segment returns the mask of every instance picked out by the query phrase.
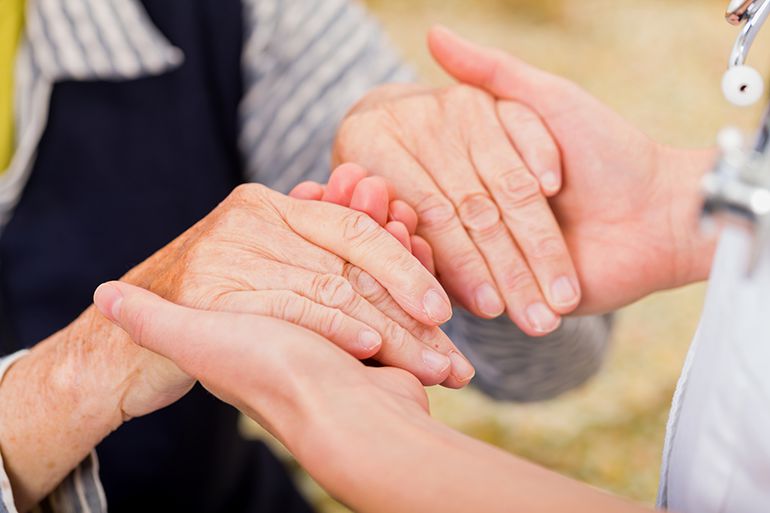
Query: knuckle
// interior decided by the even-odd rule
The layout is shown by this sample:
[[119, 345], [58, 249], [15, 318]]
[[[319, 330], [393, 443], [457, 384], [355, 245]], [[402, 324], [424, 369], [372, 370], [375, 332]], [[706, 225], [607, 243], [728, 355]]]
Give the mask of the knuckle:
[[389, 352], [394, 355], [403, 353], [407, 350], [409, 343], [409, 335], [406, 330], [394, 322], [389, 322], [384, 331], [384, 336], [383, 338], [387, 345]]
[[368, 301], [374, 304], [378, 304], [386, 299], [388, 295], [387, 290], [373, 278], [370, 274], [355, 266], [346, 263], [346, 268], [344, 272], [350, 281]]
[[541, 260], [552, 261], [557, 260], [563, 257], [566, 251], [566, 248], [560, 239], [556, 237], [544, 237], [537, 241], [533, 246], [530, 252], [530, 257], [535, 260]]
[[246, 202], [250, 202], [263, 197], [266, 191], [266, 187], [264, 185], [256, 183], [245, 183], [239, 185], [231, 192], [226, 201], [229, 203], [233, 203], [240, 204]]
[[344, 240], [353, 245], [361, 246], [366, 245], [374, 241], [380, 234], [380, 226], [371, 218], [367, 215], [360, 212], [351, 211], [346, 213], [342, 221], [342, 233]]
[[434, 193], [425, 194], [425, 195], [415, 203], [415, 209], [418, 215], [420, 224], [423, 228], [437, 230], [443, 230], [449, 227], [456, 216], [456, 212], [451, 202], [442, 195]]
[[498, 202], [502, 208], [514, 210], [528, 206], [539, 201], [542, 197], [539, 184], [535, 178], [523, 167], [518, 169], [502, 173], [494, 181], [495, 188], [499, 193], [499, 198]]
[[528, 268], [516, 266], [518, 267], [505, 273], [503, 279], [503, 287], [508, 291], [516, 293], [535, 288], [536, 284], [532, 275]]
[[500, 213], [495, 203], [486, 194], [473, 194], [462, 199], [458, 207], [459, 218], [466, 228], [477, 232], [486, 233], [495, 228], [500, 223]]
[[454, 273], [466, 274], [467, 273], [475, 273], [480, 267], [479, 255], [474, 251], [468, 250], [466, 251], [461, 251], [448, 257], [449, 272]]
[[355, 293], [350, 283], [344, 278], [340, 276], [331, 274], [326, 274], [315, 277], [314, 282], [315, 295], [322, 304], [335, 308], [339, 308], [349, 304], [354, 299]]
[[333, 338], [340, 333], [344, 319], [342, 312], [336, 309], [328, 309], [321, 317], [319, 321], [319, 329], [322, 334], [329, 338]]
[[299, 323], [307, 316], [307, 303], [299, 296], [293, 293], [282, 293], [274, 297], [271, 307], [274, 316], [293, 323]]

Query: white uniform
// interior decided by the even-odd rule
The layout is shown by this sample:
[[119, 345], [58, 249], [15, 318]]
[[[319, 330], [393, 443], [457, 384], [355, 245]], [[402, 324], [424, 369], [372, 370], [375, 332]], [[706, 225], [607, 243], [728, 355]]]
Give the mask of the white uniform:
[[673, 402], [664, 452], [659, 499], [659, 506], [681, 513], [770, 513], [770, 251], [766, 251], [755, 271], [749, 277], [747, 273], [751, 239], [744, 233], [731, 228], [723, 236], [713, 269], [703, 317], [686, 362]]

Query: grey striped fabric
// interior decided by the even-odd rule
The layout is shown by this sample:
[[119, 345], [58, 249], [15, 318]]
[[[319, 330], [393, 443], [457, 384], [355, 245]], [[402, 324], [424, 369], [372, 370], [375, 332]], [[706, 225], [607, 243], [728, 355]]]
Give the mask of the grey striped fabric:
[[[393, 51], [381, 29], [354, 0], [243, 0], [245, 29], [243, 56], [244, 94], [240, 111], [240, 142], [246, 180], [261, 182], [284, 193], [302, 180], [326, 180], [330, 170], [330, 151], [336, 128], [350, 107], [369, 90], [382, 83], [413, 80], [414, 76]], [[46, 123], [49, 97], [53, 84], [59, 80], [124, 80], [166, 72], [181, 64], [184, 56], [155, 29], [138, 0], [28, 0], [27, 31], [17, 61], [17, 148], [9, 168], [0, 178], [0, 230], [10, 216], [29, 176], [38, 142]], [[459, 310], [445, 329], [478, 368], [476, 383], [487, 393], [500, 399], [527, 401], [549, 398], [585, 381], [599, 368], [606, 350], [610, 321], [604, 317], [567, 319], [556, 334], [537, 340], [528, 338], [507, 319], [481, 320]], [[98, 465], [93, 454], [39, 507], [40, 511], [103, 513], [107, 505], [98, 478]], [[10, 497], [10, 486], [0, 464], [0, 513], [15, 513]]]
[[241, 108], [241, 124], [240, 145], [245, 161], [247, 178], [267, 185], [284, 193], [303, 180], [325, 181], [330, 171], [331, 147], [337, 126], [354, 102], [374, 87], [383, 83], [413, 81], [414, 73], [404, 65], [388, 43], [381, 29], [360, 6], [348, 0], [244, 0], [246, 21], [243, 66], [245, 78], [245, 93]]
[[479, 319], [464, 310], [456, 309], [453, 319], [447, 324], [445, 330], [449, 336], [477, 367], [477, 374], [472, 383], [488, 395], [499, 400], [523, 402], [540, 401], [553, 398], [584, 383], [600, 369], [610, 340], [612, 316], [602, 316], [566, 318], [556, 332], [541, 338], [532, 338], [523, 333], [506, 317], [490, 320]]

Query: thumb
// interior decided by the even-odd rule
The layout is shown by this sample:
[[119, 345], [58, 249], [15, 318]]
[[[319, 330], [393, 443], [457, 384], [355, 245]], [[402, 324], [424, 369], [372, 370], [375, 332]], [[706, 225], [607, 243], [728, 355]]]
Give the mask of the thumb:
[[428, 46], [436, 62], [449, 74], [459, 81], [479, 88], [498, 98], [518, 101], [529, 106], [546, 119], [563, 109], [565, 97], [573, 94], [580, 89], [569, 81], [536, 68], [500, 50], [479, 45], [462, 38], [445, 27], [438, 26], [431, 29], [428, 36]]
[[195, 345], [189, 342], [207, 337], [205, 317], [208, 312], [199, 312], [176, 305], [144, 289], [121, 282], [114, 281], [99, 285], [94, 294], [94, 305], [107, 318], [125, 331], [136, 344], [172, 360], [184, 370], [189, 364], [190, 357]]

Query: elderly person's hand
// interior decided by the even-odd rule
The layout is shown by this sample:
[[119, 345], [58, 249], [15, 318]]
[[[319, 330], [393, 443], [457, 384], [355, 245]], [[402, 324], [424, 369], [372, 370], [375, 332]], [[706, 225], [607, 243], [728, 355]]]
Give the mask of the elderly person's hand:
[[[437, 326], [451, 316], [450, 301], [435, 278], [402, 244], [368, 215], [335, 204], [293, 199], [252, 184], [238, 189], [207, 217], [122, 278], [182, 304], [208, 310], [224, 310], [261, 315], [287, 321], [322, 335], [356, 358], [373, 358], [386, 365], [403, 368], [424, 383], [460, 387], [469, 382], [475, 370]], [[30, 354], [15, 362], [3, 379], [0, 389], [0, 410], [5, 418], [16, 419], [0, 428], [0, 446], [18, 507], [25, 510], [47, 495], [107, 435], [130, 418], [145, 415], [176, 401], [192, 387], [195, 379], [167, 359], [133, 344], [125, 333], [91, 307], [72, 324], [35, 346]], [[315, 355], [313, 344], [302, 347], [303, 361], [316, 361], [318, 378], [324, 371], [324, 354]], [[284, 324], [264, 321], [263, 330], [279, 327], [277, 332], [259, 334], [281, 340]], [[375, 201], [363, 210], [389, 204], [389, 197], [375, 194]], [[26, 410], [31, 401], [36, 401], [32, 416]], [[305, 377], [294, 375], [287, 377], [290, 382]], [[226, 324], [218, 335], [231, 330]], [[151, 329], [140, 324], [135, 329]]]
[[[334, 342], [357, 358], [373, 358], [383, 364], [407, 369], [425, 385], [442, 384], [452, 387], [466, 386], [473, 375], [473, 368], [437, 326], [451, 316], [450, 302], [435, 278], [393, 237], [368, 215], [335, 204], [292, 199], [258, 185], [247, 185], [239, 188], [213, 212], [145, 264], [128, 274], [125, 281], [143, 286], [175, 302], [195, 308], [256, 314], [279, 318], [307, 328]], [[146, 406], [144, 381], [137, 392], [139, 399], [135, 404]], [[168, 385], [165, 374], [163, 386], [150, 382], [149, 393]], [[132, 408], [126, 406], [129, 415], [145, 413]]]
[[713, 161], [713, 151], [677, 150], [655, 142], [575, 84], [530, 66], [503, 52], [478, 46], [463, 40], [444, 29], [432, 30], [429, 40], [431, 50], [438, 63], [458, 80], [483, 89], [499, 98], [499, 110], [506, 124], [514, 123], [505, 106], [510, 102], [527, 105], [540, 116], [558, 143], [563, 161], [564, 185], [562, 192], [551, 201], [578, 271], [583, 293], [580, 313], [606, 312], [629, 303], [654, 291], [686, 284], [706, 277], [713, 252], [713, 239], [703, 237], [694, 224], [700, 204], [698, 190], [701, 178]]
[[507, 309], [509, 316], [529, 335], [544, 335], [558, 328], [561, 314], [570, 313], [580, 301], [580, 285], [561, 232], [546, 199], [561, 190], [561, 163], [558, 149], [537, 115], [522, 105], [511, 102], [498, 105], [490, 94], [468, 86], [458, 85], [436, 90], [409, 85], [389, 85], [375, 91], [362, 100], [342, 123], [334, 146], [335, 161], [357, 162], [373, 174], [387, 178], [399, 196], [417, 211], [421, 223], [417, 233], [433, 247], [438, 277], [452, 297], [474, 314], [487, 318], [497, 317]]

